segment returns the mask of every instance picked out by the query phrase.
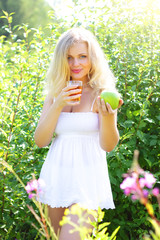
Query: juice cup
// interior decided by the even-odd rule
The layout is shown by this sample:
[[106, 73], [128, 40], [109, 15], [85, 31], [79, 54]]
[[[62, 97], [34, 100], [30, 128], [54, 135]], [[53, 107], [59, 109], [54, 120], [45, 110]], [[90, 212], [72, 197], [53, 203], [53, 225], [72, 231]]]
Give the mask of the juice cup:
[[[77, 80], [72, 80], [67, 82], [67, 86], [77, 85], [77, 89], [80, 89], [81, 91], [80, 93], [72, 94], [69, 96], [77, 95], [81, 93], [82, 93], [82, 85], [82, 81], [77, 81], [79, 80], [75, 81]], [[82, 97], [76, 97], [78, 98], [74, 99], [74, 101], [79, 102], [80, 102], [81, 98]]]

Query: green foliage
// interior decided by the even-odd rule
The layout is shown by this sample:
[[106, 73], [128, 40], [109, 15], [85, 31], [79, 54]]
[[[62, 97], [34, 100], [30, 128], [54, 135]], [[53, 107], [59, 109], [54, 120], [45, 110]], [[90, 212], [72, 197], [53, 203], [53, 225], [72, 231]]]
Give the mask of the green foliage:
[[[124, 196], [119, 186], [122, 181], [122, 174], [130, 168], [134, 149], [138, 149], [140, 153], [139, 162], [142, 168], [151, 171], [159, 180], [160, 176], [160, 130], [160, 106], [159, 102], [160, 94], [160, 84], [159, 80], [160, 72], [159, 64], [160, 60], [159, 48], [160, 28], [159, 9], [153, 6], [156, 0], [146, 2], [146, 6], [137, 9], [131, 6], [131, 0], [118, 1], [112, 0], [112, 6], [103, 5], [103, 9], [96, 7], [83, 7], [81, 3], [77, 6], [77, 0], [72, 21], [61, 19], [55, 16], [54, 12], [50, 12], [51, 23], [46, 26], [48, 30], [47, 35], [43, 28], [29, 28], [25, 25], [18, 26], [13, 29], [11, 22], [15, 16], [4, 14], [9, 36], [7, 41], [4, 36], [0, 36], [0, 95], [1, 103], [0, 107], [1, 121], [0, 130], [1, 148], [0, 157], [8, 162], [22, 179], [25, 184], [30, 180], [33, 172], [37, 178], [49, 147], [39, 149], [34, 142], [34, 132], [41, 112], [45, 94], [45, 76], [56, 41], [62, 32], [73, 26], [82, 25], [94, 32], [106, 55], [117, 80], [117, 87], [122, 96], [124, 103], [118, 115], [118, 126], [121, 138], [118, 145], [112, 153], [107, 154], [108, 164], [116, 210], [105, 210], [105, 222], [111, 222], [108, 228], [111, 233], [120, 225], [117, 237], [122, 240], [131, 239], [141, 239], [151, 226], [147, 219], [145, 209], [137, 203], [133, 205], [131, 201]], [[3, 239], [38, 239], [36, 230], [31, 227], [31, 222], [37, 224], [25, 204], [31, 204], [24, 190], [14, 177], [5, 168], [1, 167], [0, 199], [1, 213], [0, 234]], [[158, 207], [153, 198], [153, 206], [158, 214]], [[18, 37], [17, 30], [23, 34], [23, 39]], [[79, 16], [83, 16], [82, 20]]]
[[[47, 1], [43, 0], [26, 0], [28, 1], [22, 0], [18, 0], [14, 1], [10, 0], [0, 0], [0, 16], [4, 16], [3, 11], [4, 11], [10, 14], [14, 12], [14, 17], [13, 17], [11, 22], [12, 28], [14, 28], [18, 25], [21, 26], [22, 24], [26, 24], [30, 27], [29, 28], [38, 27], [40, 26], [45, 27], [48, 22], [49, 24], [49, 18], [47, 14], [47, 12], [52, 9], [48, 5]], [[0, 18], [0, 35], [2, 35], [9, 36], [9, 32], [5, 26], [8, 22], [4, 18]], [[21, 31], [20, 33], [19, 31], [15, 33], [20, 37], [22, 37]]]
[[[117, 227], [109, 237], [108, 228], [109, 222], [105, 222], [103, 223], [102, 221], [104, 217], [104, 213], [99, 207], [98, 211], [91, 210], [87, 210], [82, 208], [77, 205], [73, 205], [70, 210], [68, 209], [65, 210], [64, 215], [60, 223], [62, 225], [67, 224], [65, 223], [70, 224], [73, 228], [70, 233], [78, 232], [80, 236], [81, 240], [93, 240], [91, 239], [98, 240], [116, 240], [116, 236], [118, 231], [119, 231], [120, 227]], [[79, 220], [79, 224], [75, 224], [70, 218], [70, 214], [74, 216], [77, 216]], [[85, 225], [91, 226], [90, 228]]]
[[[156, 232], [150, 231], [150, 237], [149, 235], [145, 235], [144, 240], [153, 240], [151, 239], [155, 240], [159, 240], [160, 238], [160, 225], [157, 223], [158, 222], [153, 219], [149, 219], [149, 220], [153, 226], [153, 227], [155, 231]], [[150, 238], [151, 235], [152, 238]]]

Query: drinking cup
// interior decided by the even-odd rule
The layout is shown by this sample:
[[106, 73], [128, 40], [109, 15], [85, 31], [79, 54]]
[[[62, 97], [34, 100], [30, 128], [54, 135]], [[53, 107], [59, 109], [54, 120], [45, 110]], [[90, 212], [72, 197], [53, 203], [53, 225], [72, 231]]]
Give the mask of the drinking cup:
[[[75, 81], [77, 80], [72, 80], [67, 82], [67, 86], [71, 86], [75, 85], [78, 87], [75, 89], [80, 89], [81, 91], [81, 92], [72, 94], [69, 96], [77, 95], [81, 93], [82, 93], [82, 85], [82, 81], [77, 81], [79, 80]], [[72, 101], [76, 102], [80, 102], [81, 98], [81, 97], [82, 96], [78, 97]]]

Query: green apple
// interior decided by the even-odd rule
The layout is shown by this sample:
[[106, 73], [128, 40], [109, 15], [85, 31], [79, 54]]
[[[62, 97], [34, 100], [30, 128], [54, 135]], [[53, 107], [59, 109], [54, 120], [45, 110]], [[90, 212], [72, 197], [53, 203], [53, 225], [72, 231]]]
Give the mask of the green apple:
[[118, 107], [120, 98], [118, 94], [114, 92], [104, 91], [103, 91], [100, 96], [103, 100], [104, 98], [105, 103], [109, 103], [113, 110], [114, 110]]

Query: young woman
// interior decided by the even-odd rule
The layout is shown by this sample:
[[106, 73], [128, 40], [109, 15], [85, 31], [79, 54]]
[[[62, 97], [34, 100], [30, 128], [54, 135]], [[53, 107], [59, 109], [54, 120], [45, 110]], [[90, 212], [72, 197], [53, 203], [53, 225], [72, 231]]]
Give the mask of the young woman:
[[[90, 31], [80, 28], [73, 28], [62, 34], [58, 42], [54, 51], [54, 55], [47, 74], [48, 86], [48, 94], [45, 100], [41, 116], [35, 132], [35, 142], [40, 147], [44, 147], [50, 143], [54, 133], [56, 134], [42, 168], [40, 176], [44, 181], [46, 186], [44, 193], [39, 200], [48, 205], [49, 209], [49, 217], [56, 233], [60, 229], [60, 233], [59, 240], [76, 240], [80, 239], [79, 233], [70, 234], [68, 230], [72, 227], [67, 224], [60, 228], [59, 223], [62, 218], [65, 209], [70, 207], [75, 204], [87, 209], [98, 209], [98, 207], [109, 209], [114, 207], [107, 166], [106, 157], [106, 151], [109, 152], [113, 150], [119, 141], [119, 133], [117, 127], [117, 109], [113, 111], [109, 104], [105, 104], [104, 100], [99, 97], [102, 90], [111, 91], [116, 91], [114, 79], [104, 55], [95, 37]], [[69, 80], [82, 81], [83, 85], [82, 93], [76, 85], [68, 86], [67, 83]], [[74, 222], [78, 221], [73, 215], [70, 219]], [[124, 102], [120, 99], [118, 109]], [[80, 102], [76, 100], [79, 96], [81, 98]]]

